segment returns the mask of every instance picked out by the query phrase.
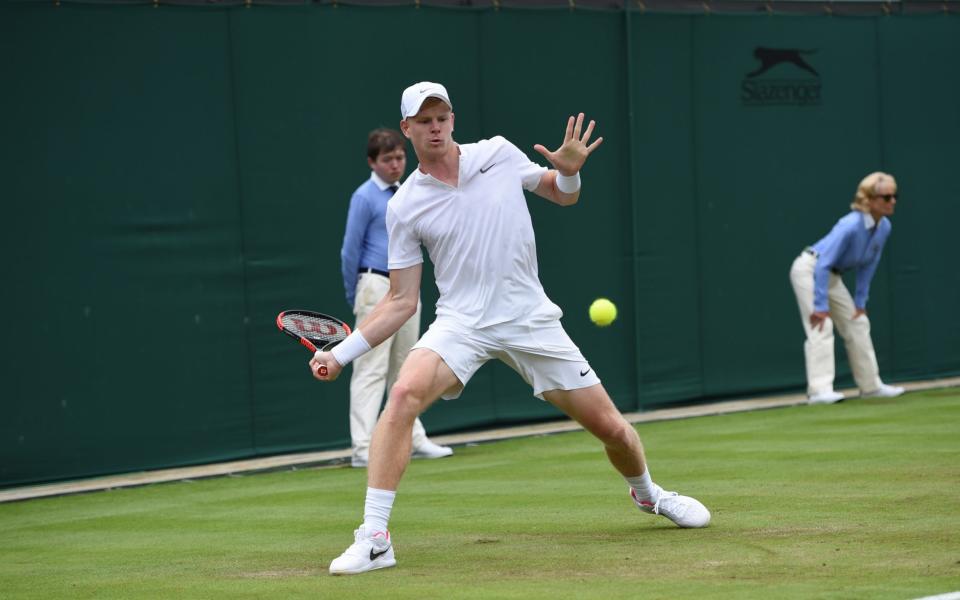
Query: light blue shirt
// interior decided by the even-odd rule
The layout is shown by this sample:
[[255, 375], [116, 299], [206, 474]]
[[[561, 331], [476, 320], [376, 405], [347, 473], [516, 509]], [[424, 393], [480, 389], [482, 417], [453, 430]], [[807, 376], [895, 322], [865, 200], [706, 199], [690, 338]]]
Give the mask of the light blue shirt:
[[355, 301], [356, 288], [359, 268], [371, 268], [383, 271], [388, 271], [388, 237], [385, 220], [387, 203], [393, 194], [388, 183], [381, 179], [375, 172], [371, 172], [371, 177], [357, 188], [351, 197], [341, 254], [341, 265], [347, 303], [353, 308]]
[[811, 247], [817, 252], [818, 257], [814, 272], [814, 310], [820, 312], [829, 311], [828, 292], [829, 277], [832, 270], [841, 273], [856, 269], [856, 292], [854, 298], [855, 306], [860, 309], [865, 309], [869, 295], [870, 284], [880, 259], [883, 248], [893, 226], [886, 217], [881, 217], [880, 222], [876, 223], [870, 214], [854, 210], [838, 221], [828, 234]]

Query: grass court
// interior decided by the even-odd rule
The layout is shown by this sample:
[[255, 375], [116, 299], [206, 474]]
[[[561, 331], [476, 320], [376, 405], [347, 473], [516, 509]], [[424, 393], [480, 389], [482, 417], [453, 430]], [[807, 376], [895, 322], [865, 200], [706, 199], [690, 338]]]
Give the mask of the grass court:
[[639, 513], [596, 441], [583, 431], [460, 447], [452, 459], [412, 462], [400, 489], [390, 526], [399, 566], [354, 577], [331, 577], [326, 566], [352, 542], [352, 531], [361, 521], [366, 471], [340, 467], [253, 474], [0, 504], [0, 595], [4, 598], [413, 598], [805, 598], [908, 599], [960, 590], [960, 388], [910, 393], [895, 399], [850, 400], [834, 406], [801, 406], [638, 425], [655, 480], [666, 488], [697, 497], [713, 511], [713, 523], [705, 530], [680, 530], [663, 518]]

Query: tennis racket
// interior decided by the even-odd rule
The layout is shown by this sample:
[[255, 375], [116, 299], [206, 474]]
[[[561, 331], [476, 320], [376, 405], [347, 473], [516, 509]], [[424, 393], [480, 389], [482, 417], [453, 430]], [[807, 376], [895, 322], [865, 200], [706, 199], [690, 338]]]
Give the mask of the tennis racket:
[[[298, 341], [312, 352], [321, 351], [328, 351], [341, 342], [351, 333], [350, 327], [344, 322], [334, 317], [321, 313], [303, 310], [288, 310], [280, 313], [277, 317], [276, 322], [279, 329]], [[327, 368], [322, 365], [318, 370], [319, 375], [326, 376]]]

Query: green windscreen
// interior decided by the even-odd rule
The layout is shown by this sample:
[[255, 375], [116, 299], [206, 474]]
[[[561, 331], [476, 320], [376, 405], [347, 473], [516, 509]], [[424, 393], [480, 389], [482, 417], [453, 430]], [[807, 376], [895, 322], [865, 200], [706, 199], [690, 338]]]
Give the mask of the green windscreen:
[[[366, 133], [377, 126], [399, 127], [399, 93], [416, 80], [440, 81], [450, 90], [456, 113], [455, 138], [463, 143], [502, 134], [540, 163], [534, 144], [558, 147], [568, 115], [584, 111], [605, 141], [584, 167], [581, 201], [565, 209], [530, 195], [542, 281], [550, 297], [566, 311], [563, 323], [621, 409], [804, 389], [803, 333], [787, 274], [793, 258], [846, 214], [858, 180], [875, 169], [895, 173], [901, 192], [890, 240], [872, 287], [869, 309], [881, 373], [888, 382], [960, 373], [960, 296], [952, 229], [960, 220], [957, 140], [960, 136], [960, 81], [951, 60], [960, 54], [960, 18], [954, 15], [854, 17], [679, 15], [593, 10], [462, 10], [420, 7], [301, 6], [210, 8], [4, 3], [0, 5], [0, 95], [4, 279], [3, 310], [10, 322], [0, 358], [0, 487], [349, 445], [349, 370], [334, 384], [319, 384], [307, 372], [308, 353], [277, 331], [274, 320], [281, 309], [314, 309], [348, 318], [338, 258], [350, 194], [367, 176]], [[459, 400], [437, 403], [422, 418], [430, 434], [561, 417], [506, 366], [492, 363], [479, 370]], [[611, 327], [597, 328], [586, 318], [589, 303], [601, 295], [617, 303], [620, 316]], [[424, 328], [431, 322], [437, 292], [427, 263], [423, 290]], [[841, 350], [838, 385], [852, 384]]]

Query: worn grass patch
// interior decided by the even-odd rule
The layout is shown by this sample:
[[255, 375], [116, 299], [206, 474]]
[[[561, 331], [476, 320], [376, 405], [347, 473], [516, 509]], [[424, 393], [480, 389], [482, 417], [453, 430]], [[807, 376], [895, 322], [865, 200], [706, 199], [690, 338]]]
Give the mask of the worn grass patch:
[[714, 512], [713, 524], [705, 530], [679, 530], [664, 519], [642, 514], [633, 507], [621, 478], [609, 467], [597, 442], [584, 433], [569, 433], [459, 448], [452, 459], [413, 462], [401, 487], [391, 524], [399, 567], [356, 577], [330, 578], [325, 568], [350, 542], [361, 517], [366, 472], [347, 468], [306, 470], [168, 484], [0, 505], [0, 596], [7, 598], [605, 598], [911, 598], [960, 589], [960, 392], [939, 390], [892, 399], [856, 400], [833, 406], [797, 407], [640, 425], [654, 478], [665, 487], [698, 497]]

